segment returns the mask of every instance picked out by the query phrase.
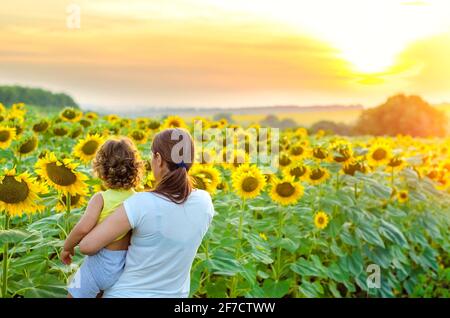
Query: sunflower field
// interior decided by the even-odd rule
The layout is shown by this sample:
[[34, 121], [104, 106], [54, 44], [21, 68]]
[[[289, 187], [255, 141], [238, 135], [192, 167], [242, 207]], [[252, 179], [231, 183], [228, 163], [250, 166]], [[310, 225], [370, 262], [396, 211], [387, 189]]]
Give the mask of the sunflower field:
[[[243, 163], [251, 149], [270, 141], [270, 136], [255, 143], [247, 142], [240, 148], [224, 148], [220, 154], [206, 147], [196, 154], [196, 162], [189, 172], [198, 188], [207, 190], [212, 196], [217, 214], [199, 250], [191, 270], [191, 297], [450, 297], [450, 139], [417, 139], [406, 136], [382, 137], [363, 136], [350, 138], [319, 133], [310, 136], [304, 127], [280, 132], [278, 170], [268, 175], [256, 164]], [[127, 136], [136, 144], [144, 160], [148, 158], [152, 136], [164, 128], [181, 127], [193, 131], [192, 123], [179, 117], [131, 119], [65, 108], [58, 114], [44, 115], [20, 103], [7, 108], [0, 105], [0, 294], [4, 297], [65, 297], [68, 281], [84, 258], [78, 251], [71, 266], [64, 265], [58, 258], [65, 238], [82, 214], [90, 196], [103, 189], [102, 183], [92, 175], [91, 162], [102, 142], [113, 136]], [[231, 128], [245, 136], [248, 127], [200, 118], [205, 128]], [[145, 191], [152, 188], [155, 182], [148, 162], [145, 177], [138, 191]], [[232, 161], [214, 164], [204, 158], [231, 154]], [[374, 274], [379, 278], [378, 284], [370, 285]], [[255, 123], [251, 128], [260, 129]]]

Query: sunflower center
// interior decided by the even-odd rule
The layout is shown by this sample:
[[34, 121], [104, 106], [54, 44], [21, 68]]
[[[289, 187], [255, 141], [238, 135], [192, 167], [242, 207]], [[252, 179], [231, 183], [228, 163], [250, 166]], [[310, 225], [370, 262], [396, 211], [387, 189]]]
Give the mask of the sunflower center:
[[19, 149], [19, 153], [23, 154], [27, 154], [35, 150], [37, 146], [37, 139], [36, 137], [32, 137], [21, 145]]
[[387, 154], [386, 150], [385, 150], [381, 148], [377, 148], [373, 153], [372, 158], [377, 161], [378, 161], [382, 160], [386, 158]]
[[293, 195], [295, 191], [295, 187], [290, 183], [288, 182], [285, 182], [281, 183], [276, 186], [276, 193], [282, 197], [289, 197]]
[[26, 200], [28, 196], [29, 192], [28, 185], [23, 181], [18, 181], [12, 176], [6, 176], [0, 184], [0, 200], [8, 204], [17, 204], [22, 202]]
[[389, 164], [389, 166], [393, 167], [397, 167], [401, 165], [403, 161], [401, 161], [403, 160], [399, 158], [395, 158], [391, 160]]
[[195, 184], [198, 189], [202, 190], [206, 190], [206, 185], [202, 178], [197, 176], [192, 177], [194, 178]]
[[58, 185], [63, 186], [67, 186], [71, 185], [75, 183], [77, 179], [76, 175], [68, 168], [63, 165], [59, 166], [55, 163], [53, 162], [46, 165], [46, 171], [51, 181]]
[[55, 128], [54, 130], [54, 134], [58, 136], [63, 136], [67, 134], [68, 132], [68, 130], [67, 129], [58, 127], [59, 128]]
[[324, 171], [323, 171], [319, 169], [314, 169], [311, 173], [310, 178], [313, 180], [317, 180], [321, 179], [324, 175]]
[[291, 162], [291, 160], [286, 156], [282, 156], [280, 159], [279, 164], [282, 166], [288, 166]]
[[304, 151], [302, 147], [296, 146], [291, 149], [291, 154], [295, 156], [297, 156], [302, 155]]
[[407, 198], [407, 194], [405, 193], [400, 193], [400, 197], [403, 199]]
[[97, 150], [99, 143], [98, 142], [94, 140], [91, 140], [85, 143], [84, 144], [81, 149], [84, 154], [87, 155], [94, 155]]
[[144, 134], [142, 132], [138, 131], [134, 131], [132, 135], [132, 137], [136, 140], [142, 140], [144, 138]]
[[48, 122], [44, 121], [38, 123], [33, 126], [33, 130], [36, 132], [41, 132], [45, 131], [48, 127], [49, 126]]
[[290, 170], [290, 174], [295, 177], [300, 177], [304, 175], [306, 171], [306, 168], [304, 167], [296, 167]]
[[9, 131], [7, 130], [4, 130], [0, 131], [0, 142], [3, 142], [8, 141], [11, 135]]
[[244, 179], [242, 183], [242, 189], [246, 192], [251, 192], [257, 189], [257, 188], [259, 184], [258, 179], [252, 176], [249, 176]]
[[320, 216], [319, 216], [317, 220], [318, 224], [322, 225], [326, 222], [325, 221], [324, 217]]
[[327, 157], [327, 153], [323, 150], [319, 148], [320, 149], [314, 149], [313, 154], [314, 157], [320, 159], [325, 159]]
[[68, 119], [74, 119], [76, 117], [76, 113], [72, 110], [65, 110], [62, 115], [64, 115], [62, 116]]

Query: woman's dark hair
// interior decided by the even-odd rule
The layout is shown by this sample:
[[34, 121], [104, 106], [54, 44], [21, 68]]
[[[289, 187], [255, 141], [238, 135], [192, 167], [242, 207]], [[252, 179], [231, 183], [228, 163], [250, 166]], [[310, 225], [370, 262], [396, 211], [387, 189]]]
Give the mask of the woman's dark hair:
[[193, 187], [191, 179], [188, 172], [193, 163], [194, 157], [194, 144], [191, 136], [187, 130], [176, 128], [163, 130], [155, 136], [152, 143], [152, 151], [154, 156], [158, 152], [162, 159], [166, 164], [169, 171], [165, 174], [152, 192], [160, 194], [166, 197], [175, 203], [180, 204], [185, 202], [190, 194]]
[[134, 144], [127, 138], [122, 138], [120, 139], [110, 139], [103, 144], [97, 153], [93, 163], [93, 169], [97, 176], [103, 181], [105, 186], [111, 189], [125, 189], [127, 190], [138, 186], [142, 176], [144, 165]]

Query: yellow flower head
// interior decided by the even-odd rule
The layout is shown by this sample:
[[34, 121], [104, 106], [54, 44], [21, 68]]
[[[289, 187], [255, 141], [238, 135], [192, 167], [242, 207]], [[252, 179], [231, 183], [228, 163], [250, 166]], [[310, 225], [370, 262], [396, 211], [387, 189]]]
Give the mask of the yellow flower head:
[[54, 153], [47, 153], [44, 157], [39, 159], [35, 165], [37, 174], [47, 182], [47, 183], [58, 191], [71, 194], [71, 195], [82, 194], [86, 193], [87, 186], [85, 182], [88, 178], [83, 174], [77, 171], [78, 164], [69, 159], [58, 160]]
[[4, 126], [0, 126], [0, 149], [7, 149], [10, 145], [11, 143], [14, 139], [16, 135], [16, 129], [14, 128]]
[[194, 164], [189, 170], [189, 174], [192, 176], [199, 176], [206, 180], [208, 184], [207, 190], [211, 193], [214, 193], [217, 187], [221, 182], [221, 178], [220, 173], [217, 169], [210, 165]]
[[81, 119], [83, 115], [82, 112], [74, 108], [70, 107], [65, 107], [60, 113], [60, 117], [63, 121], [70, 122], [77, 122]]
[[409, 197], [408, 191], [406, 190], [401, 190], [397, 192], [397, 199], [400, 203], [404, 203], [404, 202], [408, 201]]
[[309, 170], [307, 181], [313, 185], [317, 185], [324, 182], [325, 181], [330, 177], [330, 173], [329, 172], [326, 168], [321, 167], [317, 167]]
[[324, 212], [322, 211], [320, 211], [316, 213], [314, 217], [314, 223], [317, 229], [322, 230], [327, 227], [328, 223], [329, 223], [329, 219], [328, 215]]
[[259, 169], [252, 168], [247, 171], [243, 171], [238, 169], [233, 172], [232, 177], [232, 185], [234, 190], [238, 196], [245, 199], [249, 199], [257, 197], [261, 192], [264, 188], [266, 184], [264, 176]]
[[97, 152], [100, 148], [104, 141], [104, 140], [101, 136], [97, 134], [92, 134], [94, 135], [89, 135], [85, 138], [79, 140], [74, 149], [74, 155], [79, 158], [85, 163], [89, 163], [95, 156]]
[[299, 182], [295, 182], [293, 177], [287, 177], [287, 176], [282, 179], [275, 178], [272, 182], [272, 187], [270, 192], [270, 196], [273, 201], [278, 203], [282, 205], [289, 205], [297, 203], [299, 199], [303, 196], [304, 192], [304, 188]]
[[45, 207], [42, 203], [39, 195], [47, 193], [46, 187], [39, 183], [26, 172], [19, 174], [16, 173], [15, 169], [7, 170], [0, 176], [0, 210], [3, 210], [11, 216], [21, 216], [23, 213], [30, 214], [42, 211]]

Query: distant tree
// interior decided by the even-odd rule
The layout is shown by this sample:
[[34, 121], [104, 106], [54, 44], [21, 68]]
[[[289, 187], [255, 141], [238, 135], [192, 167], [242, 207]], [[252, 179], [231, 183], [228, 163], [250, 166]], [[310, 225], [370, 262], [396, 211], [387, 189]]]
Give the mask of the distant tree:
[[278, 126], [280, 122], [279, 118], [275, 115], [267, 115], [264, 119], [260, 121], [260, 125], [266, 127], [278, 127]]
[[232, 123], [235, 121], [232, 119], [232, 115], [229, 113], [219, 113], [213, 116], [213, 120], [218, 121], [222, 119], [226, 119], [228, 123]]
[[279, 124], [279, 128], [285, 129], [288, 128], [293, 128], [298, 126], [297, 122], [294, 120], [290, 118], [286, 118], [282, 120], [281, 120]]
[[389, 135], [394, 136], [398, 134], [408, 135], [418, 137], [436, 136], [440, 137], [446, 135], [447, 119], [444, 113], [431, 106], [419, 96], [407, 96], [400, 94], [388, 98], [386, 102], [378, 107], [366, 110], [362, 112], [355, 127], [356, 132], [360, 134], [381, 135]]
[[9, 106], [15, 103], [24, 103], [30, 105], [38, 106], [46, 108], [62, 108], [68, 106], [79, 108], [78, 104], [69, 95], [62, 93], [53, 93], [49, 91], [43, 89], [37, 88], [33, 88], [18, 86], [0, 86], [0, 102], [5, 105]]
[[266, 118], [260, 121], [260, 125], [266, 127], [270, 127], [284, 129], [298, 127], [298, 125], [294, 119], [288, 118], [281, 120], [275, 115], [270, 114], [266, 116]]
[[317, 133], [317, 131], [322, 130], [330, 134], [334, 134], [338, 135], [349, 136], [353, 134], [353, 127], [349, 125], [342, 123], [336, 123], [332, 121], [324, 120], [317, 122], [310, 127], [309, 130], [312, 134]]

